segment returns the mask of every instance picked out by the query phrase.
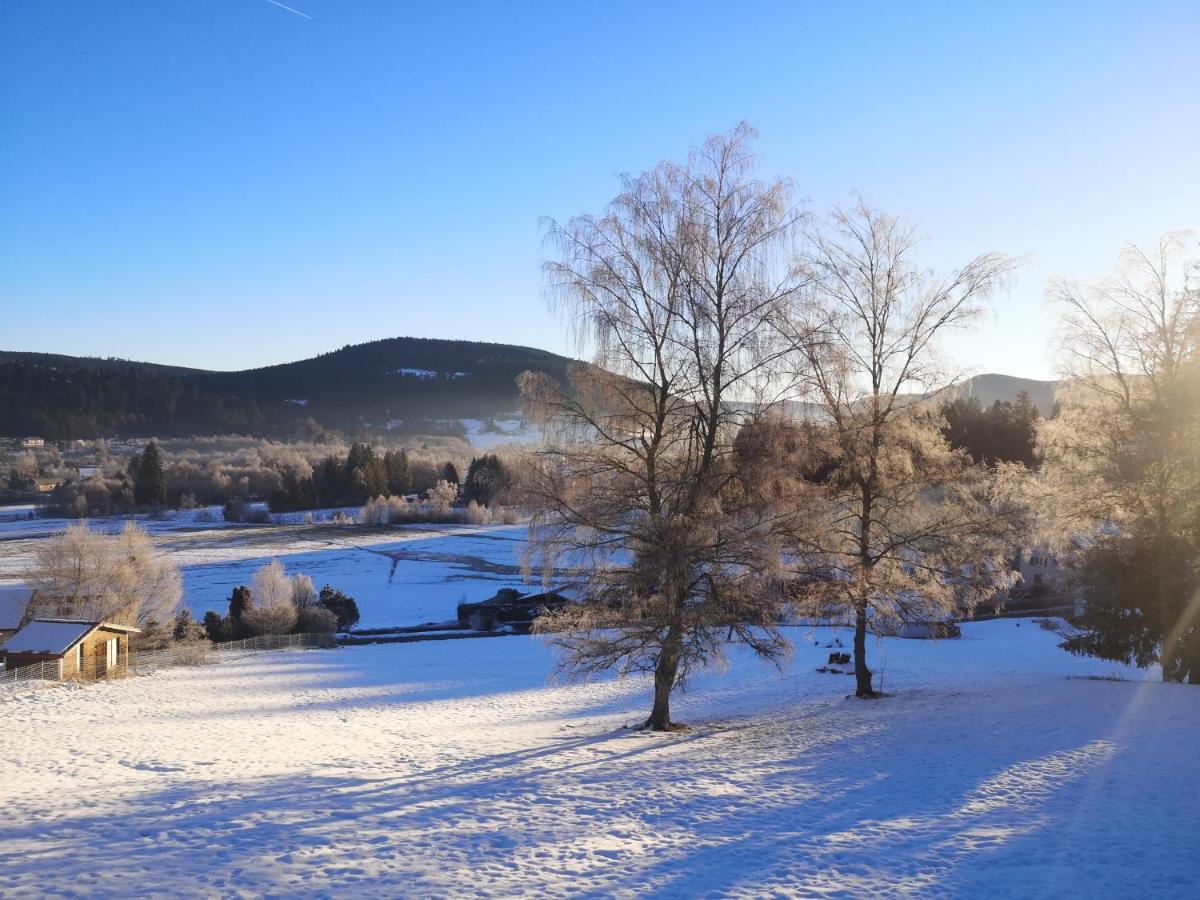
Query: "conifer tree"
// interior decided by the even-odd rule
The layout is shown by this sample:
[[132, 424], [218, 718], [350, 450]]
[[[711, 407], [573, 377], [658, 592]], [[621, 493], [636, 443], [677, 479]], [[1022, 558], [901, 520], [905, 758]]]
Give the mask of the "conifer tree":
[[[156, 442], [151, 441], [143, 453], [135, 457], [137, 470], [133, 472], [135, 501], [140, 506], [153, 506], [166, 504], [166, 480], [162, 454]], [[131, 462], [131, 468], [135, 464]]]

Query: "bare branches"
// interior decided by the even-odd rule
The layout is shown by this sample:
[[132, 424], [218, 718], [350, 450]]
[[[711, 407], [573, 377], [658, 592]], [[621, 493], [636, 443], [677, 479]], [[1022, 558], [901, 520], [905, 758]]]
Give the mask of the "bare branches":
[[84, 524], [70, 526], [62, 533], [38, 545], [28, 577], [29, 584], [36, 588], [36, 615], [66, 617], [133, 625], [168, 622], [173, 616], [182, 594], [180, 572], [169, 560], [155, 552], [145, 531], [128, 522], [120, 533], [111, 535], [91, 530]]
[[542, 453], [531, 480], [538, 511], [531, 524], [528, 566], [541, 568], [546, 579], [565, 569], [584, 581], [586, 601], [540, 621], [564, 653], [564, 670], [577, 676], [605, 670], [656, 672], [656, 702], [650, 725], [669, 728], [669, 691], [693, 669], [717, 661], [726, 642], [739, 639], [765, 655], [782, 653], [785, 643], [776, 631], [783, 524], [793, 512], [755, 501], [733, 445], [736, 434], [789, 394], [785, 344], [779, 322], [804, 282], [790, 260], [798, 214], [790, 204], [788, 183], [754, 181], [748, 127], [707, 140], [683, 165], [662, 163], [652, 171], [622, 179], [622, 190], [602, 216], [583, 216], [550, 228], [549, 239], [558, 256], [545, 266], [551, 298], [595, 352], [596, 365], [572, 371], [570, 392], [532, 374], [521, 381], [525, 399], [554, 428], [552, 445]]
[[872, 696], [871, 674], [865, 663], [865, 632], [920, 618], [947, 616], [997, 591], [1006, 575], [1003, 557], [1023, 520], [1022, 508], [994, 493], [995, 477], [946, 444], [937, 414], [905, 393], [927, 394], [944, 376], [937, 364], [936, 341], [945, 330], [968, 325], [1015, 265], [1008, 257], [993, 253], [979, 256], [960, 269], [940, 277], [919, 267], [912, 258], [917, 244], [913, 230], [895, 218], [871, 209], [860, 201], [853, 210], [836, 210], [825, 224], [809, 228], [802, 261], [809, 279], [803, 300], [784, 323], [800, 361], [796, 367], [807, 401], [822, 412], [815, 434], [827, 466], [819, 482], [826, 514], [824, 522], [797, 542], [797, 567], [804, 579], [798, 598], [803, 609], [824, 614], [834, 610], [849, 614], [855, 625], [855, 654], [859, 696]]
[[1192, 475], [1200, 463], [1195, 451], [1194, 413], [1189, 400], [1200, 388], [1195, 356], [1200, 348], [1200, 259], [1188, 233], [1166, 234], [1152, 250], [1128, 246], [1115, 273], [1090, 285], [1058, 280], [1047, 294], [1062, 311], [1059, 337], [1065, 386], [1059, 392], [1060, 414], [1041, 426], [1038, 446], [1046, 461], [1040, 485], [1054, 514], [1042, 523], [1049, 537], [1060, 540], [1073, 531], [1105, 522], [1167, 521], [1176, 519], [1195, 501]]

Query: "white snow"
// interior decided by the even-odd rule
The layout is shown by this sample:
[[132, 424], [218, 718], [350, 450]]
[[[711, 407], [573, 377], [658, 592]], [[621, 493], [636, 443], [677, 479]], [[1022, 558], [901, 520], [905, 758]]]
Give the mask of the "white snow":
[[[224, 614], [233, 587], [248, 583], [255, 570], [277, 558], [291, 574], [309, 574], [318, 590], [327, 583], [355, 598], [361, 613], [361, 628], [417, 624], [453, 618], [457, 602], [485, 600], [502, 587], [521, 588], [520, 559], [526, 533], [525, 526], [410, 526], [382, 529], [351, 526], [297, 527], [307, 514], [290, 513], [272, 517], [290, 524], [253, 526], [230, 525], [222, 520], [219, 506], [196, 522], [195, 511], [182, 511], [162, 520], [136, 518], [182, 570], [185, 604], [199, 618], [210, 608]], [[7, 553], [0, 555], [0, 581], [20, 578], [31, 562], [35, 542], [61, 531], [73, 522], [65, 519], [38, 519], [0, 524], [0, 538], [8, 539]], [[114, 533], [124, 526], [123, 518], [90, 520], [89, 526]], [[326, 522], [338, 511], [324, 510], [312, 513], [319, 524]]]
[[411, 625], [453, 618], [458, 602], [487, 600], [501, 587], [521, 588], [520, 556], [525, 544], [525, 526], [414, 526], [379, 532], [350, 527], [326, 531], [325, 536], [303, 539], [290, 537], [275, 545], [250, 532], [244, 544], [180, 542], [173, 549], [173, 556], [182, 568], [185, 602], [197, 618], [210, 608], [224, 614], [233, 587], [249, 583], [254, 570], [277, 558], [290, 574], [309, 574], [318, 590], [327, 583], [356, 599], [363, 628]]
[[460, 371], [442, 373], [437, 371], [419, 368], [402, 367], [392, 370], [391, 374], [398, 375], [405, 377], [414, 377], [424, 380], [435, 379], [442, 377], [456, 380], [464, 377], [469, 373]]
[[[961, 641], [880, 641], [871, 648], [890, 698], [866, 702], [847, 697], [851, 679], [813, 671], [825, 661], [829, 631], [793, 632], [801, 647], [784, 675], [738, 655], [727, 673], [700, 677], [675, 710], [693, 728], [675, 736], [624, 730], [647, 711], [646, 680], [602, 680], [585, 686], [547, 685], [552, 656], [536, 639], [507, 638], [280, 653], [85, 687], [60, 687], [0, 700], [0, 785], [4, 785], [4, 816], [0, 818], [0, 895], [405, 896], [683, 896], [1190, 897], [1200, 876], [1195, 846], [1200, 690], [1064, 653], [1030, 620], [966, 624]], [[1142, 681], [1087, 680], [1081, 676], [1148, 678]]]
[[466, 432], [466, 439], [473, 449], [491, 450], [501, 446], [512, 445], [532, 445], [544, 441], [544, 433], [540, 428], [516, 416], [508, 418], [497, 418], [490, 420], [467, 418], [459, 420]]

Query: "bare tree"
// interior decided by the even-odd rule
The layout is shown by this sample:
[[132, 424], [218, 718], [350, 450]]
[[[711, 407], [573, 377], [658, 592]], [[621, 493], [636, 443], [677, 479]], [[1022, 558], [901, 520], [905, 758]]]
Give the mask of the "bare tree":
[[572, 368], [568, 392], [541, 375], [523, 375], [521, 390], [535, 412], [553, 425], [551, 443], [530, 468], [527, 491], [535, 506], [527, 565], [540, 566], [546, 579], [565, 572], [581, 581], [582, 602], [538, 619], [538, 626], [561, 649], [561, 670], [578, 677], [616, 668], [620, 673], [654, 672], [654, 702], [646, 727], [671, 730], [670, 695], [694, 670], [721, 659], [725, 643], [740, 640], [768, 659], [784, 654], [788, 646], [776, 628], [784, 534], [804, 506], [741, 465], [733, 443], [740, 429], [766, 415], [781, 395], [779, 330], [772, 323], [797, 288], [786, 262], [797, 217], [785, 183], [754, 180], [751, 131], [743, 125], [729, 134], [710, 138], [682, 165], [663, 163], [647, 173], [622, 178], [622, 190], [602, 216], [583, 216], [549, 230], [559, 257], [545, 266], [552, 293], [596, 352], [597, 365]]
[[1086, 534], [1092, 537], [1083, 559], [1083, 582], [1089, 602], [1080, 632], [1067, 641], [1068, 649], [1144, 665], [1161, 661], [1164, 679], [1200, 682], [1200, 508], [1200, 259], [1185, 232], [1166, 235], [1152, 251], [1128, 246], [1114, 275], [1091, 284], [1057, 281], [1049, 295], [1062, 309], [1061, 336], [1064, 385], [1059, 394], [1060, 413], [1040, 426], [1039, 448], [1044, 458], [1042, 474], [1044, 525], [1051, 540]]
[[112, 535], [92, 530], [85, 524], [69, 526], [64, 532], [38, 544], [27, 579], [36, 590], [35, 615], [71, 618], [144, 626], [152, 622], [162, 624], [171, 621], [182, 597], [181, 579], [177, 567], [165, 556], [155, 551], [146, 532], [132, 523], [127, 523], [119, 534]]
[[1020, 519], [1019, 507], [1000, 493], [1011, 472], [1001, 468], [1000, 475], [972, 464], [965, 453], [951, 449], [941, 434], [942, 421], [930, 404], [916, 399], [946, 384], [935, 350], [938, 337], [946, 330], [969, 323], [1014, 263], [998, 253], [984, 255], [942, 278], [918, 267], [913, 258], [918, 243], [912, 230], [897, 219], [871, 209], [861, 202], [853, 209], [835, 211], [824, 227], [811, 229], [803, 259], [812, 287], [793, 313], [794, 344], [803, 363], [798, 375], [818, 413], [810, 450], [825, 461], [817, 481], [825, 497], [826, 521], [800, 540], [796, 557], [805, 579], [801, 606], [815, 612], [846, 611], [853, 621], [856, 692], [859, 697], [875, 696], [866, 648], [867, 631], [944, 615], [994, 593], [1006, 577], [1005, 555]]

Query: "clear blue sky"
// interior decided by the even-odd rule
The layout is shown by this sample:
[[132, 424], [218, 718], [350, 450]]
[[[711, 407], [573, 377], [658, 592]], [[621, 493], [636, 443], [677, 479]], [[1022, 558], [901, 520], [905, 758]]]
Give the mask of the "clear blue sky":
[[1041, 289], [1048, 273], [1089, 276], [1106, 270], [1124, 239], [1148, 240], [1165, 229], [1200, 226], [1200, 3], [1018, 3], [468, 4], [287, 0], [308, 19], [264, 0], [172, 0], [168, 2], [9, 0], [0, 7], [0, 347], [237, 368], [304, 357], [345, 344], [400, 334], [506, 341], [566, 352], [571, 346], [540, 296], [541, 217], [598, 210], [614, 193], [616, 174], [681, 156], [703, 136], [746, 119], [760, 131], [765, 174], [789, 174], [818, 211], [861, 190], [874, 205], [915, 219], [932, 238], [926, 259], [939, 268], [991, 249], [1032, 257], [983, 328], [949, 346], [958, 360], [976, 370], [1046, 377], [1052, 369]]

